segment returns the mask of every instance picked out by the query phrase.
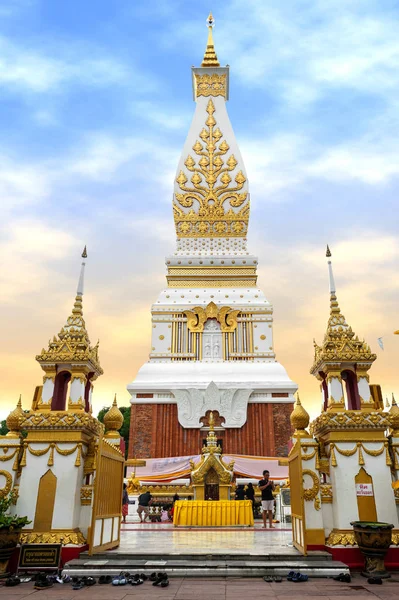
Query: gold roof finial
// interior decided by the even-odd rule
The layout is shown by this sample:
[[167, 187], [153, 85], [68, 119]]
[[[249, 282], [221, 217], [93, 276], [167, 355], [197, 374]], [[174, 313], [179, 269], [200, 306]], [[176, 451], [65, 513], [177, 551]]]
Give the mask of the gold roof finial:
[[389, 416], [390, 424], [392, 428], [392, 434], [395, 438], [399, 433], [399, 408], [397, 404], [393, 394], [392, 393], [392, 398], [391, 407], [389, 411]]
[[82, 255], [82, 258], [87, 258], [87, 248], [85, 244], [81, 257]]
[[9, 430], [10, 430], [7, 435], [9, 437], [19, 437], [21, 428], [20, 423], [20, 418], [24, 416], [24, 413], [22, 407], [21, 396], [20, 394], [18, 402], [15, 409], [9, 414], [6, 420], [6, 424]]
[[117, 405], [116, 394], [115, 394], [113, 403], [111, 407], [104, 416], [103, 420], [106, 430], [107, 430], [106, 437], [111, 438], [119, 438], [120, 436], [118, 432], [123, 424], [123, 416]]
[[217, 57], [214, 46], [213, 35], [212, 30], [214, 26], [215, 22], [211, 13], [210, 13], [207, 19], [208, 32], [208, 36], [207, 45], [202, 63], [201, 62], [201, 67], [221, 67]]
[[295, 430], [294, 437], [301, 437], [309, 434], [306, 430], [309, 424], [310, 417], [306, 410], [303, 407], [300, 401], [299, 394], [297, 393], [296, 403], [292, 412], [290, 416], [290, 420], [291, 424]]
[[326, 257], [329, 257], [327, 258], [331, 257], [331, 252], [328, 244], [327, 243], [326, 253]]

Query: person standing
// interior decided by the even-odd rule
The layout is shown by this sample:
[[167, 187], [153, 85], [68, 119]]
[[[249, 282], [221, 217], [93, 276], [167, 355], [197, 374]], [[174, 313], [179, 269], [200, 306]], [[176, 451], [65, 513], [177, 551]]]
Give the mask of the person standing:
[[258, 486], [261, 491], [262, 497], [262, 509], [263, 527], [266, 529], [267, 517], [269, 521], [269, 527], [274, 529], [273, 522], [274, 498], [273, 494], [274, 486], [274, 482], [269, 479], [270, 475], [269, 470], [263, 470], [263, 479], [259, 481]]
[[255, 515], [255, 491], [253, 487], [253, 484], [250, 482], [247, 486], [246, 490], [245, 491], [245, 495], [248, 500], [251, 500], [252, 504], [252, 509]]
[[128, 514], [129, 496], [128, 498], [127, 486], [125, 482], [123, 485], [122, 506], [122, 513], [123, 523], [126, 523], [126, 517]]
[[235, 500], [244, 500], [245, 498], [245, 493], [244, 486], [242, 485], [238, 485], [235, 494]]
[[[140, 523], [144, 523], [146, 519], [149, 515], [149, 505], [151, 504], [152, 498], [152, 497], [149, 491], [147, 489], [147, 491], [141, 494], [138, 499], [138, 509], [137, 511], [140, 518]], [[144, 513], [144, 520], [142, 517], [142, 513]]]

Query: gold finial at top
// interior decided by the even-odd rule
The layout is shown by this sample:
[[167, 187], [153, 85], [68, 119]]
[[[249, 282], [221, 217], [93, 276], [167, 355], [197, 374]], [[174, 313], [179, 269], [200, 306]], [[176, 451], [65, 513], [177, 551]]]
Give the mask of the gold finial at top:
[[212, 30], [214, 26], [215, 22], [211, 13], [210, 13], [207, 19], [208, 32], [208, 36], [207, 45], [202, 63], [201, 62], [201, 67], [219, 67], [220, 65], [214, 47], [213, 35]]
[[209, 430], [213, 432], [214, 430], [214, 416], [212, 411], [211, 410], [209, 417]]
[[389, 411], [389, 418], [390, 424], [392, 428], [392, 435], [396, 437], [399, 433], [399, 408], [397, 404], [393, 394], [392, 393], [392, 398], [391, 407]]
[[332, 256], [331, 253], [330, 249], [328, 244], [327, 243], [326, 253], [326, 257], [330, 257]]
[[21, 395], [20, 394], [16, 407], [8, 416], [6, 420], [6, 424], [9, 430], [7, 437], [19, 437], [21, 428], [20, 423], [20, 418], [24, 416], [24, 413], [22, 407]]
[[308, 435], [306, 429], [308, 427], [310, 419], [309, 415], [302, 405], [300, 401], [299, 395], [297, 392], [297, 397], [295, 405], [293, 410], [290, 416], [290, 421], [292, 425], [295, 430], [294, 436], [298, 437]]
[[83, 257], [81, 258], [87, 258], [87, 249], [86, 244], [84, 248], [81, 256]]
[[117, 405], [116, 394], [115, 394], [113, 403], [111, 407], [108, 411], [104, 416], [103, 420], [106, 430], [107, 430], [106, 437], [119, 437], [118, 431], [122, 427], [123, 423], [123, 416]]

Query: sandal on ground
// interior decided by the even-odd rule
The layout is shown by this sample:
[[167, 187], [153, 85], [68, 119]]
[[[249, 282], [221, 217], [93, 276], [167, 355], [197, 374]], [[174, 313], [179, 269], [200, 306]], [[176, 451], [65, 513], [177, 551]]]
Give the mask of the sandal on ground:
[[276, 577], [273, 577], [274, 582], [281, 583], [282, 581], [282, 577], [278, 576], [274, 576]]
[[112, 585], [116, 586], [117, 585], [121, 585], [123, 586], [127, 584], [127, 581], [125, 575], [121, 573], [121, 574], [113, 579], [112, 584]]
[[371, 584], [375, 584], [382, 585], [382, 579], [379, 577], [372, 577], [368, 578], [368, 583]]
[[349, 573], [341, 573], [337, 576], [333, 577], [334, 580], [337, 581], [349, 583], [351, 582], [351, 577]]
[[150, 578], [149, 576], [150, 581], [154, 581], [158, 578], [158, 574], [156, 572], [152, 572], [154, 573], [151, 573]]
[[169, 586], [169, 581], [166, 577], [166, 579], [163, 579], [160, 584], [161, 587], [164, 588]]
[[84, 582], [82, 580], [78, 579], [77, 581], [73, 582], [72, 587], [73, 590], [79, 590], [84, 588], [85, 586]]
[[163, 581], [167, 580], [168, 578], [166, 573], [158, 573], [158, 576], [156, 580], [154, 581], [153, 582], [153, 586], [157, 586], [158, 585]]
[[16, 586], [17, 585], [21, 583], [21, 582], [20, 578], [15, 576], [10, 576], [12, 577], [8, 577], [5, 582], [5, 586], [10, 587]]
[[140, 579], [142, 579], [144, 581], [148, 580], [148, 576], [144, 573], [140, 573]]
[[96, 582], [95, 578], [88, 576], [83, 578], [83, 582], [85, 585], [86, 586], [92, 586], [97, 583]]
[[268, 583], [272, 583], [273, 582], [273, 578], [271, 576], [267, 575], [268, 576], [264, 576], [263, 579], [264, 581]]
[[302, 574], [298, 572], [292, 579], [293, 582], [303, 582], [308, 581], [308, 575], [304, 574]]
[[[39, 590], [46, 589], [53, 587], [53, 583], [51, 581], [47, 580], [40, 580], [42, 581], [37, 581], [34, 586], [34, 590], [35, 589]], [[72, 588], [75, 589], [81, 589], [79, 588]]]
[[109, 575], [104, 575], [100, 576], [98, 583], [101, 584], [108, 584], [112, 583], [112, 577]]
[[290, 571], [287, 576], [287, 580], [290, 581], [292, 581], [293, 577], [295, 577], [297, 575], [294, 571]]

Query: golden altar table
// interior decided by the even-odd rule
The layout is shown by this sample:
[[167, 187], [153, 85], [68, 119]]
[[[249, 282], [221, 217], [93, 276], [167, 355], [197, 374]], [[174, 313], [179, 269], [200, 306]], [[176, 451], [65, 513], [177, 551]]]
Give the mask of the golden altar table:
[[176, 501], [174, 507], [173, 522], [175, 526], [219, 527], [220, 526], [254, 526], [254, 520], [251, 500], [235, 501], [187, 501]]

